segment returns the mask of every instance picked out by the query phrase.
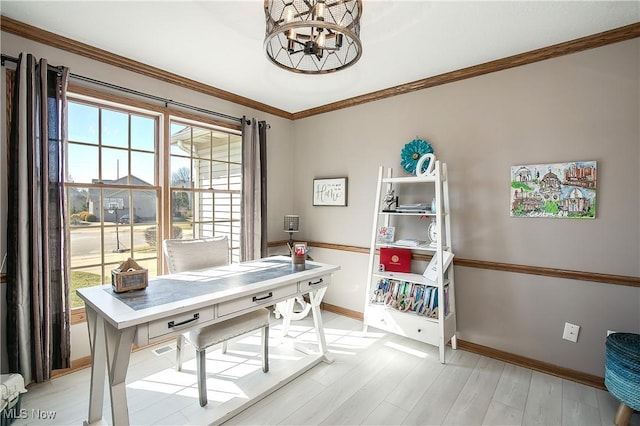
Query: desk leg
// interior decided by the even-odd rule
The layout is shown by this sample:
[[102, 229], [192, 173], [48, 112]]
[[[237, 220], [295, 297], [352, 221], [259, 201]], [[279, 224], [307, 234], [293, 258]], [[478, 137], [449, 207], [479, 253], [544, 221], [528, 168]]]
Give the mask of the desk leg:
[[329, 356], [326, 341], [321, 313], [320, 305], [327, 288], [324, 287], [309, 293], [309, 294], [315, 329], [319, 346], [320, 353], [322, 354], [324, 362], [328, 363], [332, 363], [334, 360]]
[[107, 365], [110, 389], [112, 420], [114, 425], [129, 425], [129, 421], [128, 408], [126, 396], [126, 385], [125, 381], [135, 332], [135, 327], [119, 330], [107, 323], [104, 325], [105, 331], [105, 335], [107, 358]]
[[283, 319], [282, 338], [286, 337], [288, 334], [291, 321], [292, 317], [295, 299], [291, 298], [282, 303], [286, 304], [285, 305], [284, 312], [281, 312]]
[[103, 409], [104, 387], [106, 360], [106, 351], [104, 335], [104, 322], [102, 317], [97, 315], [95, 311], [86, 304], [85, 309], [87, 317], [91, 357], [92, 357], [88, 419], [84, 424], [89, 424], [97, 422], [102, 419]]

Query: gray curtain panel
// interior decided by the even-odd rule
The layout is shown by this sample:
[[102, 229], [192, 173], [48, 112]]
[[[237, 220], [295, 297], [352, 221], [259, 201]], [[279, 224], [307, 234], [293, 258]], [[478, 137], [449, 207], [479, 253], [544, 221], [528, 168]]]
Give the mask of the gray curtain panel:
[[241, 216], [241, 262], [267, 256], [266, 207], [266, 187], [267, 183], [266, 172], [266, 131], [267, 125], [265, 121], [258, 122], [254, 119], [249, 120], [243, 117], [242, 122], [242, 164], [243, 170]]
[[70, 310], [69, 269], [65, 249], [67, 245], [64, 226], [64, 176], [63, 163], [66, 134], [66, 93], [69, 71], [65, 67], [50, 68], [45, 59], [36, 60], [31, 54], [20, 54], [14, 78], [8, 126], [10, 130], [8, 149], [7, 290], [7, 346], [10, 372], [22, 374], [26, 383], [50, 380], [52, 370], [70, 367]]

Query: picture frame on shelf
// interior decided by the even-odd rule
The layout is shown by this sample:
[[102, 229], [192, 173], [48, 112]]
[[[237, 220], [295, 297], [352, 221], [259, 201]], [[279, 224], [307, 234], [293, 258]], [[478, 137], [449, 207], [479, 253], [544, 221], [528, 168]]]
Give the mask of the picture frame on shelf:
[[347, 206], [347, 177], [340, 177], [336, 178], [321, 178], [313, 180], [313, 206]]
[[382, 244], [390, 244], [394, 242], [395, 234], [395, 227], [391, 226], [380, 226], [378, 230], [377, 239], [377, 243]]
[[439, 267], [436, 254], [433, 255], [423, 274], [424, 277], [432, 281], [437, 281], [440, 270], [444, 271], [449, 265], [453, 259], [454, 255], [452, 252], [443, 249], [442, 254], [444, 267], [442, 268]]

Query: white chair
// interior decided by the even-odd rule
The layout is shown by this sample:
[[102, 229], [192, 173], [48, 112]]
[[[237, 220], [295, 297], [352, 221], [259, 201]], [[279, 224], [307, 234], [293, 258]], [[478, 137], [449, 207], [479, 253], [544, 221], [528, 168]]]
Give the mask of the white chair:
[[[222, 353], [227, 353], [227, 340], [261, 328], [262, 352], [262, 372], [268, 372], [269, 309], [263, 308], [211, 325], [202, 327], [181, 335], [176, 339], [176, 369], [180, 372], [182, 364], [182, 348], [185, 337], [196, 349], [196, 363], [200, 405], [204, 407], [207, 403], [206, 376], [206, 349], [218, 343], [223, 343]], [[227, 236], [202, 239], [183, 240], [175, 239], [163, 240], [163, 249], [170, 274], [227, 265], [229, 264], [229, 252]]]

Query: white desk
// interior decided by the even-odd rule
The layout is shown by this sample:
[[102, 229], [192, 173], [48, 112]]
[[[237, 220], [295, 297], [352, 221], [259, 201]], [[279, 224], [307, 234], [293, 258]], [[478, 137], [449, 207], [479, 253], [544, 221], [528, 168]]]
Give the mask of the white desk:
[[[162, 341], [191, 329], [216, 323], [252, 310], [305, 294], [309, 295], [319, 347], [319, 357], [317, 362], [328, 360], [326, 343], [320, 310], [320, 304], [333, 273], [341, 267], [307, 261], [306, 270], [294, 272], [289, 257], [276, 256], [212, 269], [162, 276], [149, 279], [149, 286], [143, 290], [117, 294], [112, 291], [111, 286], [103, 286], [78, 289], [77, 293], [85, 302], [92, 360], [89, 408], [87, 424], [100, 422], [102, 418], [106, 366], [111, 402], [112, 421], [114, 425], [129, 425], [129, 418], [125, 381], [133, 342], [140, 346]], [[284, 315], [284, 331], [288, 328], [290, 316]]]

